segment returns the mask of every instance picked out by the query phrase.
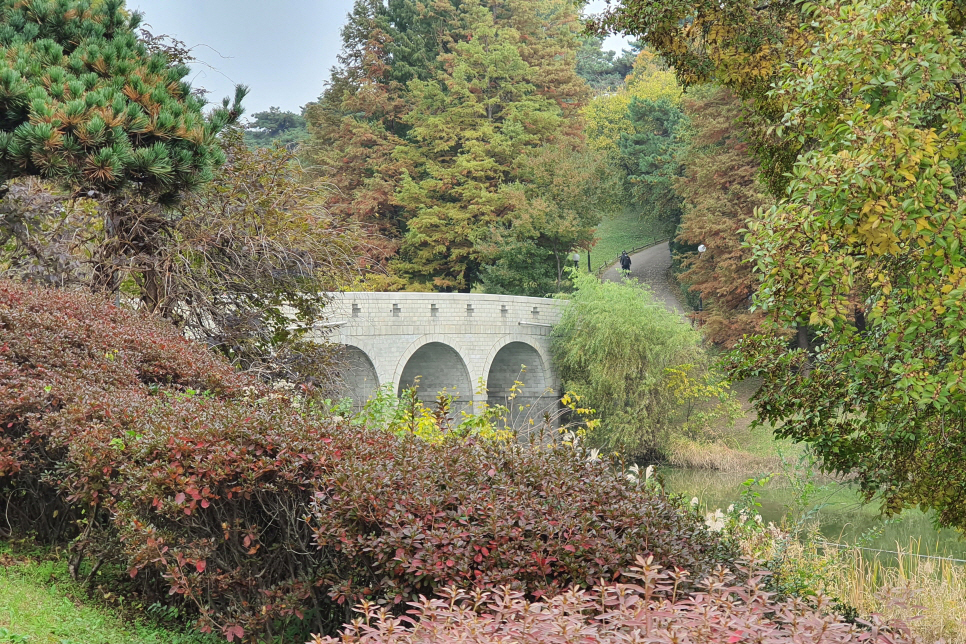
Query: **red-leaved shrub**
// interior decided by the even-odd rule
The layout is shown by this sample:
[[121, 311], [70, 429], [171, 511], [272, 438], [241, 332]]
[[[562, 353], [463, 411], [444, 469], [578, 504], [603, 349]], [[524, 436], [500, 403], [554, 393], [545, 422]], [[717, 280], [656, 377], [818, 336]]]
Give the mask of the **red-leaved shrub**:
[[138, 590], [148, 599], [195, 609], [202, 629], [217, 629], [230, 640], [275, 630], [305, 618], [314, 630], [332, 632], [348, 618], [351, 606], [365, 598], [404, 608], [403, 602], [450, 584], [477, 590], [507, 585], [531, 598], [618, 577], [638, 553], [652, 553], [660, 563], [703, 575], [733, 555], [704, 528], [700, 518], [658, 494], [633, 487], [606, 464], [586, 462], [568, 447], [538, 449], [451, 440], [437, 445], [376, 430], [340, 425], [313, 412], [303, 401], [276, 394], [241, 375], [161, 321], [113, 307], [98, 297], [0, 282], [0, 513], [9, 520], [1, 529], [34, 534], [48, 541], [72, 540], [72, 569], [90, 577], [105, 562], [130, 573], [127, 590]]
[[521, 644], [736, 644], [743, 643], [774, 644], [916, 644], [918, 640], [904, 623], [888, 624], [873, 616], [872, 621], [858, 626], [840, 619], [821, 595], [808, 604], [800, 599], [777, 600], [763, 588], [763, 573], [743, 574], [743, 583], [721, 568], [699, 583], [697, 592], [686, 594], [676, 592], [682, 575], [664, 570], [641, 558], [624, 576], [637, 579], [635, 584], [601, 584], [590, 590], [575, 588], [556, 596], [532, 603], [523, 593], [504, 588], [495, 591], [469, 592], [450, 587], [441, 591], [436, 599], [421, 598], [406, 615], [401, 617], [367, 601], [358, 607], [362, 615], [346, 627], [338, 638], [315, 636], [309, 644], [501, 644], [509, 642]]
[[341, 551], [348, 566], [334, 586], [336, 598], [353, 602], [364, 596], [385, 597], [395, 602], [410, 601], [450, 584], [468, 588], [495, 588], [505, 585], [533, 596], [558, 593], [575, 583], [592, 587], [599, 579], [614, 580], [638, 553], [651, 553], [661, 562], [700, 574], [709, 572], [717, 562], [733, 559], [733, 553], [707, 530], [697, 515], [689, 514], [666, 496], [627, 485], [606, 462], [585, 463], [568, 446], [539, 449], [532, 446], [449, 442], [433, 445], [416, 441], [399, 442], [388, 436], [379, 441], [367, 441], [347, 450], [329, 480], [311, 517], [318, 544]]

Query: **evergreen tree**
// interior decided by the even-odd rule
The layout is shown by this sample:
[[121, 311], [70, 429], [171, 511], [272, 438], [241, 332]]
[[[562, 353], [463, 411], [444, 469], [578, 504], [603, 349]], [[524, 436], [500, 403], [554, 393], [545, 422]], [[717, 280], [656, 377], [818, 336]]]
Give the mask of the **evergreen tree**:
[[512, 190], [515, 196], [514, 215], [495, 227], [491, 238], [496, 261], [485, 269], [482, 285], [487, 292], [542, 296], [564, 290], [566, 269], [572, 266], [571, 253], [579, 249], [586, 249], [593, 243], [596, 228], [605, 213], [613, 210], [622, 199], [622, 176], [619, 168], [612, 167], [604, 153], [590, 149], [582, 140], [558, 140], [530, 151], [520, 161], [520, 181]]
[[576, 73], [586, 81], [589, 87], [598, 92], [612, 92], [623, 86], [627, 76], [631, 74], [639, 48], [634, 47], [630, 50], [624, 50], [619, 57], [614, 51], [602, 51], [603, 38], [595, 36], [583, 36], [580, 47], [576, 54]]
[[442, 0], [428, 4], [405, 0], [358, 0], [343, 34], [344, 50], [330, 83], [319, 102], [306, 108], [311, 137], [301, 152], [320, 177], [339, 188], [330, 203], [334, 211], [353, 216], [381, 236], [380, 260], [404, 251], [390, 266], [424, 287], [435, 282], [427, 276], [452, 257], [461, 258], [436, 285], [441, 288], [468, 288], [479, 279], [480, 267], [492, 260], [482, 247], [488, 226], [509, 215], [510, 205], [502, 191], [517, 180], [516, 160], [523, 150], [541, 145], [560, 132], [581, 130], [578, 113], [586, 101], [587, 86], [574, 70], [580, 22], [571, 0]]
[[[62, 0], [39, 2], [1, 1], [0, 10], [0, 170], [9, 190], [17, 177], [42, 177], [76, 194], [95, 196], [101, 221], [96, 228], [82, 231], [93, 272], [88, 286], [112, 293], [118, 290], [123, 267], [132, 265], [132, 256], [155, 256], [160, 250], [152, 243], [158, 229], [170, 225], [165, 215], [145, 217], [143, 208], [130, 208], [133, 199], [154, 207], [168, 205], [209, 181], [226, 158], [216, 137], [242, 114], [240, 103], [247, 90], [239, 86], [233, 104], [226, 99], [221, 107], [204, 116], [204, 103], [184, 80], [190, 68], [171, 61], [165, 53], [151, 50], [134, 32], [141, 22], [140, 14], [125, 11], [123, 0]], [[16, 195], [4, 203], [0, 227], [5, 241], [12, 240], [11, 253], [29, 256], [48, 275], [63, 275], [71, 261], [31, 238], [32, 234], [47, 229], [64, 208], [50, 205], [66, 198], [19, 199]], [[148, 270], [143, 276], [146, 290], [160, 290], [161, 275]], [[19, 194], [37, 195], [36, 186], [13, 191]], [[41, 204], [34, 212], [29, 204]]]
[[202, 112], [204, 105], [184, 80], [190, 69], [185, 65], [171, 64], [165, 54], [151, 54], [134, 32], [141, 22], [141, 14], [125, 11], [123, 0], [61, 0], [41, 2], [0, 1], [0, 170], [5, 180], [31, 174], [82, 189], [116, 191], [130, 184], [167, 201], [212, 179], [214, 169], [225, 161], [216, 135], [241, 115], [240, 102], [246, 91], [240, 87], [233, 105], [226, 103], [206, 117]]
[[271, 107], [268, 111], [258, 112], [253, 115], [253, 120], [245, 125], [245, 142], [252, 147], [269, 147], [276, 144], [281, 145], [291, 151], [296, 149], [301, 142], [308, 138], [307, 122], [303, 116], [287, 111], [282, 111], [277, 107]]
[[524, 153], [560, 131], [565, 122], [558, 104], [539, 93], [534, 83], [537, 71], [523, 60], [519, 48], [520, 34], [514, 29], [497, 25], [491, 12], [479, 4], [471, 10], [472, 19], [469, 40], [456, 45], [433, 81], [411, 81], [409, 87], [414, 107], [405, 120], [412, 128], [408, 135], [413, 144], [396, 149], [395, 157], [407, 161], [413, 169], [407, 172], [395, 199], [409, 214], [406, 235], [396, 265], [400, 272], [418, 283], [431, 284], [443, 290], [467, 290], [478, 281], [480, 269], [487, 261], [480, 248], [492, 226], [512, 210], [504, 188], [516, 179], [516, 160]]
[[681, 171], [680, 156], [683, 146], [681, 136], [687, 123], [684, 115], [677, 103], [665, 97], [655, 100], [633, 97], [629, 107], [629, 119], [633, 128], [632, 133], [622, 133], [619, 144], [627, 169], [627, 175], [637, 199], [643, 206], [645, 215], [657, 221], [666, 234], [673, 235], [681, 218], [682, 210], [680, 197], [674, 190], [674, 183]]

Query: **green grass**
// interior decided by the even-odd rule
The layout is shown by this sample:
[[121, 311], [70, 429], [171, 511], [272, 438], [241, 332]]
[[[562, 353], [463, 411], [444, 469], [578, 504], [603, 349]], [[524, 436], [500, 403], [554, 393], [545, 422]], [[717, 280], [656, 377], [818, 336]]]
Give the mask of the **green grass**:
[[[614, 262], [622, 251], [631, 249], [646, 245], [659, 237], [650, 222], [642, 220], [639, 212], [634, 207], [627, 207], [623, 211], [604, 218], [597, 230], [597, 242], [591, 252], [592, 267], [596, 271], [602, 264]], [[582, 268], [586, 268], [586, 255], [582, 259]]]
[[87, 593], [69, 580], [66, 570], [66, 563], [61, 559], [11, 557], [8, 547], [0, 550], [0, 644], [213, 644], [217, 639], [194, 634], [175, 632], [120, 616], [117, 612], [88, 598]]

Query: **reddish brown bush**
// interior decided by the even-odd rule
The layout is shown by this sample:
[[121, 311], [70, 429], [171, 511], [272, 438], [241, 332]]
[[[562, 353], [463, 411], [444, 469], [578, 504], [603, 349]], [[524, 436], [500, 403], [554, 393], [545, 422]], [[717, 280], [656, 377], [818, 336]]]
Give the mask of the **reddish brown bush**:
[[707, 531], [700, 519], [662, 495], [631, 487], [608, 464], [584, 462], [567, 447], [544, 449], [488, 443], [400, 444], [387, 437], [384, 441], [371, 441], [347, 450], [311, 517], [318, 544], [340, 550], [349, 565], [334, 588], [337, 599], [354, 602], [365, 596], [386, 597], [394, 602], [409, 601], [451, 584], [464, 588], [494, 588], [505, 585], [533, 596], [557, 593], [575, 583], [591, 587], [600, 579], [613, 580], [634, 560], [635, 553], [651, 553], [661, 562], [700, 574], [709, 572], [716, 562], [732, 559], [732, 553]]
[[500, 591], [471, 593], [451, 588], [442, 591], [437, 599], [416, 601], [408, 615], [400, 618], [368, 602], [359, 607], [362, 616], [346, 627], [339, 638], [315, 636], [310, 644], [496, 644], [506, 642], [544, 644], [646, 643], [651, 644], [736, 644], [740, 643], [781, 644], [792, 642], [799, 644], [914, 644], [918, 641], [904, 624], [886, 624], [874, 617], [872, 622], [857, 627], [835, 615], [821, 596], [811, 606], [798, 599], [777, 602], [763, 588], [763, 575], [745, 575], [747, 582], [737, 583], [734, 576], [720, 569], [703, 580], [697, 594], [685, 595], [674, 592], [680, 577], [639, 558], [637, 567], [631, 568], [626, 576], [638, 579], [634, 584], [599, 585], [592, 590], [575, 589], [533, 604], [522, 594], [503, 587]]
[[58, 491], [60, 477], [50, 476], [64, 462], [71, 437], [100, 415], [123, 422], [128, 406], [156, 391], [206, 390], [228, 398], [250, 383], [224, 363], [183, 339], [170, 325], [111, 306], [100, 299], [57, 290], [37, 290], [7, 281], [0, 281], [0, 478], [0, 486], [8, 490], [14, 476], [17, 494], [5, 493], [0, 501], [7, 522], [2, 528], [36, 532], [55, 539], [66, 534], [75, 519]]
[[129, 584], [149, 598], [196, 608], [202, 628], [219, 630], [230, 639], [272, 631], [295, 619], [311, 619], [311, 628], [331, 632], [348, 618], [349, 607], [364, 598], [395, 604], [452, 583], [467, 588], [492, 588], [506, 584], [532, 598], [616, 577], [637, 552], [652, 552], [659, 561], [701, 574], [732, 554], [707, 532], [699, 519], [658, 494], [634, 488], [607, 466], [586, 462], [568, 447], [537, 451], [525, 447], [451, 441], [436, 445], [375, 430], [338, 426], [290, 398], [275, 395], [235, 372], [162, 322], [112, 307], [97, 298], [0, 282], [0, 456], [0, 511], [10, 520], [5, 529], [33, 533], [49, 541], [73, 540], [73, 568], [110, 562], [131, 574]]

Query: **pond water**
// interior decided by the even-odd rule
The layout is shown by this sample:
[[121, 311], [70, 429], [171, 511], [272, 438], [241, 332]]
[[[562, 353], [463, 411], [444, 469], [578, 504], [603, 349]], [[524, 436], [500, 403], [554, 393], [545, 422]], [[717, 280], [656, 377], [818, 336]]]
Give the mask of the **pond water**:
[[[948, 529], [938, 530], [933, 526], [931, 515], [915, 510], [908, 510], [899, 517], [888, 520], [882, 517], [876, 504], [863, 505], [854, 486], [829, 479], [813, 480], [816, 488], [803, 503], [797, 503], [803, 485], [797, 478], [779, 475], [762, 487], [754, 487], [760, 493], [761, 513], [764, 521], [781, 522], [783, 518], [792, 522], [799, 517], [817, 521], [819, 530], [827, 541], [842, 544], [856, 544], [872, 549], [896, 552], [898, 546], [908, 552], [911, 540], [918, 541], [917, 551], [923, 554], [966, 559], [966, 543], [957, 531]], [[724, 509], [739, 499], [749, 475], [701, 470], [675, 469], [668, 468], [660, 471], [667, 489], [673, 493], [679, 493], [688, 498], [697, 497], [702, 508], [709, 510]]]

